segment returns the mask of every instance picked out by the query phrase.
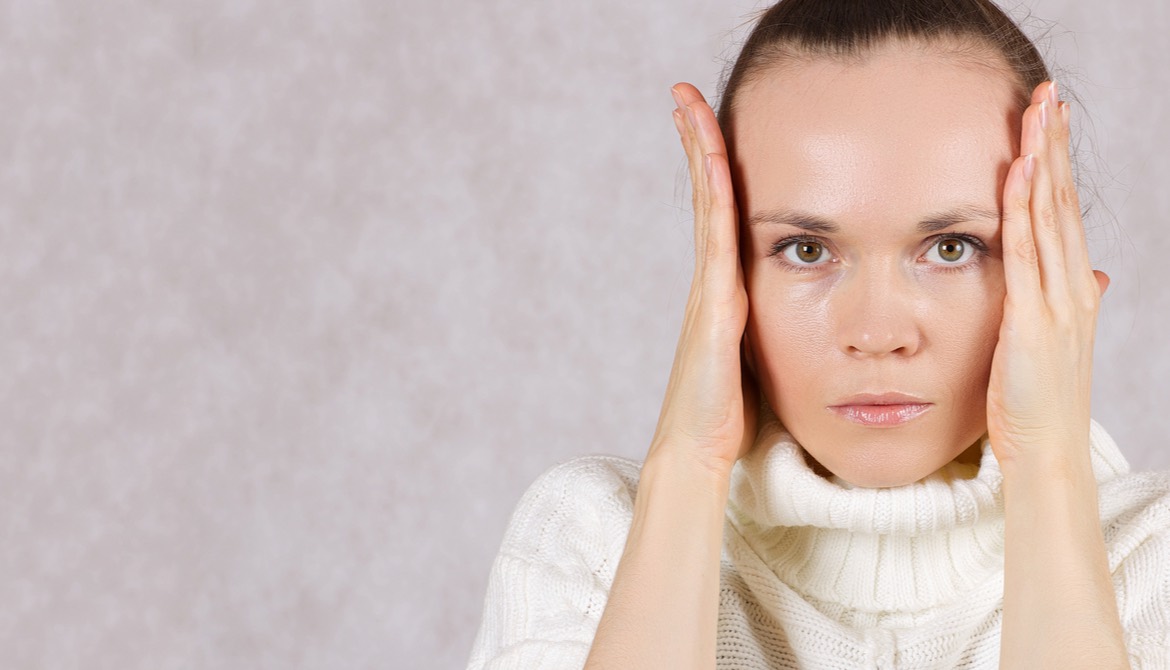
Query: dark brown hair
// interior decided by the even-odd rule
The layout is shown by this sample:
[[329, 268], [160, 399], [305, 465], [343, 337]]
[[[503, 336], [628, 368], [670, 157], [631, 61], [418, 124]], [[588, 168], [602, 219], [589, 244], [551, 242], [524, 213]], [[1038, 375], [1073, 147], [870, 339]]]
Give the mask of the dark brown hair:
[[[716, 105], [716, 115], [733, 163], [734, 116], [739, 89], [775, 68], [828, 57], [847, 62], [863, 62], [873, 49], [890, 40], [916, 42], [967, 63], [991, 68], [1012, 79], [1020, 114], [1028, 107], [1034, 87], [1051, 78], [1047, 65], [1035, 45], [1014, 20], [991, 0], [781, 0], [759, 12], [756, 22], [735, 60], [724, 71]], [[1082, 180], [1083, 172], [1078, 150], [1079, 138], [1074, 128], [1071, 155], [1074, 179], [1082, 196], [1082, 217], [1086, 224], [1097, 195], [1095, 185]], [[1060, 96], [1075, 104], [1078, 98], [1061, 78]], [[1092, 120], [1073, 112], [1087, 122]]]
[[1029, 105], [1032, 89], [1049, 78], [1048, 69], [1035, 46], [1010, 17], [990, 0], [781, 0], [762, 13], [743, 46], [720, 92], [717, 115], [725, 137], [731, 137], [737, 93], [741, 87], [776, 66], [826, 57], [857, 61], [863, 59], [872, 48], [892, 38], [944, 46], [946, 52], [996, 68], [1013, 77], [1021, 113]]

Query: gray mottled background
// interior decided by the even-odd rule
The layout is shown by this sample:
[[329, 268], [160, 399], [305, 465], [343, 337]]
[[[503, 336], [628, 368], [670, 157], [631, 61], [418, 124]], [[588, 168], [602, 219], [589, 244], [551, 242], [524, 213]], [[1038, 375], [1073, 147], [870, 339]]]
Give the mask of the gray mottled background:
[[[325, 0], [44, 2], [0, 2], [0, 505], [0, 668], [462, 668], [480, 619], [486, 580], [511, 510], [538, 474], [575, 454], [606, 452], [641, 459], [654, 431], [692, 270], [689, 188], [671, 116], [670, 85], [688, 80], [712, 97], [723, 58], [732, 56], [754, 2], [592, 0], [582, 3]], [[1168, 8], [1161, 0], [1109, 3], [1035, 0], [1029, 30], [1040, 36], [1064, 86], [1079, 94], [1084, 172], [1101, 196], [1091, 218], [1094, 261], [1114, 278], [1099, 320], [1094, 412], [1137, 468], [1170, 468], [1170, 393], [1168, 195]]]

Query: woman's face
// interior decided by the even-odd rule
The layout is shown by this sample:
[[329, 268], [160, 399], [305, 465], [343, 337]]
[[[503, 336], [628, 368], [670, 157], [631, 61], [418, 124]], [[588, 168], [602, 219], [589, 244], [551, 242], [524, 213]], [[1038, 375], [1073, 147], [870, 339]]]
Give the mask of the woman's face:
[[[965, 64], [928, 50], [900, 49], [892, 44], [856, 65], [825, 59], [774, 70], [738, 93], [733, 150], [741, 223], [741, 248], [750, 307], [746, 329], [749, 357], [765, 397], [781, 421], [818, 464], [855, 487], [888, 487], [916, 482], [955, 459], [978, 464], [980, 438], [986, 430], [986, 391], [1005, 298], [1000, 235], [1001, 187], [1019, 146], [1020, 119], [1007, 75]], [[871, 404], [854, 396], [865, 394], [909, 394], [927, 407], [884, 410], [842, 406]]]

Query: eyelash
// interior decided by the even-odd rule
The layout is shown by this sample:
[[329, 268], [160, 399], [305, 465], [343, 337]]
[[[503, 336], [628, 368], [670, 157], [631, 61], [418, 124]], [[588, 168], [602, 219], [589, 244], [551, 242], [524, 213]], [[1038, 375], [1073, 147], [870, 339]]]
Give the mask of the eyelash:
[[[928, 238], [932, 246], [942, 240], [951, 239], [957, 239], [971, 245], [974, 250], [972, 257], [968, 262], [956, 265], [950, 264], [944, 265], [937, 271], [946, 273], [963, 272], [978, 266], [988, 254], [989, 250], [987, 245], [980, 239], [970, 234], [960, 232], [941, 234]], [[779, 263], [791, 271], [800, 273], [814, 271], [825, 263], [808, 266], [795, 265], [783, 259], [782, 252], [790, 245], [803, 242], [813, 242], [826, 246], [824, 242], [818, 238], [804, 235], [797, 235], [784, 238], [775, 242], [771, 248], [770, 257], [777, 257]]]

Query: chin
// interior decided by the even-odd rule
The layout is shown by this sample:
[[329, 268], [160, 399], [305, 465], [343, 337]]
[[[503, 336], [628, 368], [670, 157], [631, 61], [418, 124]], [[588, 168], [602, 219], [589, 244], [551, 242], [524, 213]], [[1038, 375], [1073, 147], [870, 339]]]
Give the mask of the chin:
[[883, 473], [866, 470], [858, 473], [854, 476], [838, 475], [834, 473], [829, 478], [836, 477], [842, 485], [848, 488], [889, 488], [906, 486], [917, 482], [935, 472], [937, 467], [920, 476], [903, 472]]
[[788, 405], [773, 403], [771, 394], [764, 390], [762, 401], [766, 412], [775, 418], [801, 447], [808, 465], [813, 472], [826, 479], [836, 479], [853, 488], [889, 488], [909, 485], [928, 477], [955, 460], [979, 467], [986, 430], [985, 398], [971, 395], [941, 401], [929, 412], [901, 425], [886, 427], [874, 427], [857, 424], [826, 412], [824, 408], [798, 403]]
[[[795, 426], [788, 430], [804, 450], [810, 468], [825, 479], [838, 478], [850, 487], [865, 488], [884, 488], [904, 486], [920, 481], [962, 456], [964, 461], [978, 464], [982, 435], [959, 435], [929, 424], [911, 425], [893, 428], [848, 427], [844, 429], [832, 430], [824, 426]], [[827, 441], [816, 439], [816, 436], [832, 436]], [[802, 439], [802, 432], [812, 432], [807, 438]]]

